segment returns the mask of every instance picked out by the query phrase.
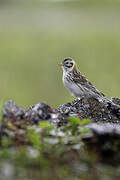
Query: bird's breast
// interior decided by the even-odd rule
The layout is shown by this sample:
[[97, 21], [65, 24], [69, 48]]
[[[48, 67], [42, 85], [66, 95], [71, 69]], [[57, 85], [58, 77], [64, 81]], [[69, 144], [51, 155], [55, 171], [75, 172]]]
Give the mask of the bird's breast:
[[80, 85], [78, 86], [74, 81], [73, 82], [71, 78], [63, 75], [63, 80], [62, 78], [64, 86], [68, 89], [71, 93], [72, 94], [78, 97], [79, 97], [84, 94], [84, 90], [82, 86]]

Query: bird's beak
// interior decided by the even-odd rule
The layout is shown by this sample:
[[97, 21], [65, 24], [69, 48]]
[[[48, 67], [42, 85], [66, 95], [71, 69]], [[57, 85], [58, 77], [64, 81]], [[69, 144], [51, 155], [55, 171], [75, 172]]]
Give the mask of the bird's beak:
[[63, 66], [65, 65], [61, 63], [60, 65], [59, 63], [59, 66]]

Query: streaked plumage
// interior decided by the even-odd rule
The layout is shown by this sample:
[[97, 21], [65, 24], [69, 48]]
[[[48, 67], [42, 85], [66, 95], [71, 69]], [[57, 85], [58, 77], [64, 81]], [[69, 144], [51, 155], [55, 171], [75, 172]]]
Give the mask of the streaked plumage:
[[89, 97], [92, 96], [96, 96], [94, 97], [99, 96], [97, 97], [105, 96], [95, 88], [88, 80], [77, 68], [75, 61], [71, 58], [65, 58], [62, 62], [61, 67], [62, 65], [63, 71], [63, 83], [65, 87], [69, 90], [71, 94], [79, 98], [81, 98], [83, 96]]

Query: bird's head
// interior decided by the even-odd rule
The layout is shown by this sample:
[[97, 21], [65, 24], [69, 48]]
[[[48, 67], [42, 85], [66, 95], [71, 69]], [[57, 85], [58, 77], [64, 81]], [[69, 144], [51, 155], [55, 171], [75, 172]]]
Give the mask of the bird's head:
[[64, 58], [64, 59], [60, 65], [62, 68], [64, 72], [69, 72], [76, 71], [77, 67], [75, 61], [73, 59], [68, 57], [69, 58]]

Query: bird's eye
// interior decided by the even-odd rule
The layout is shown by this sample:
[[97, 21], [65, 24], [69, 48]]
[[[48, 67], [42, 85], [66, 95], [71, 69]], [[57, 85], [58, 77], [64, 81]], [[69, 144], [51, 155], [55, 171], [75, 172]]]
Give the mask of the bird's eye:
[[66, 67], [71, 68], [73, 65], [73, 63], [71, 62], [67, 62], [65, 63]]

